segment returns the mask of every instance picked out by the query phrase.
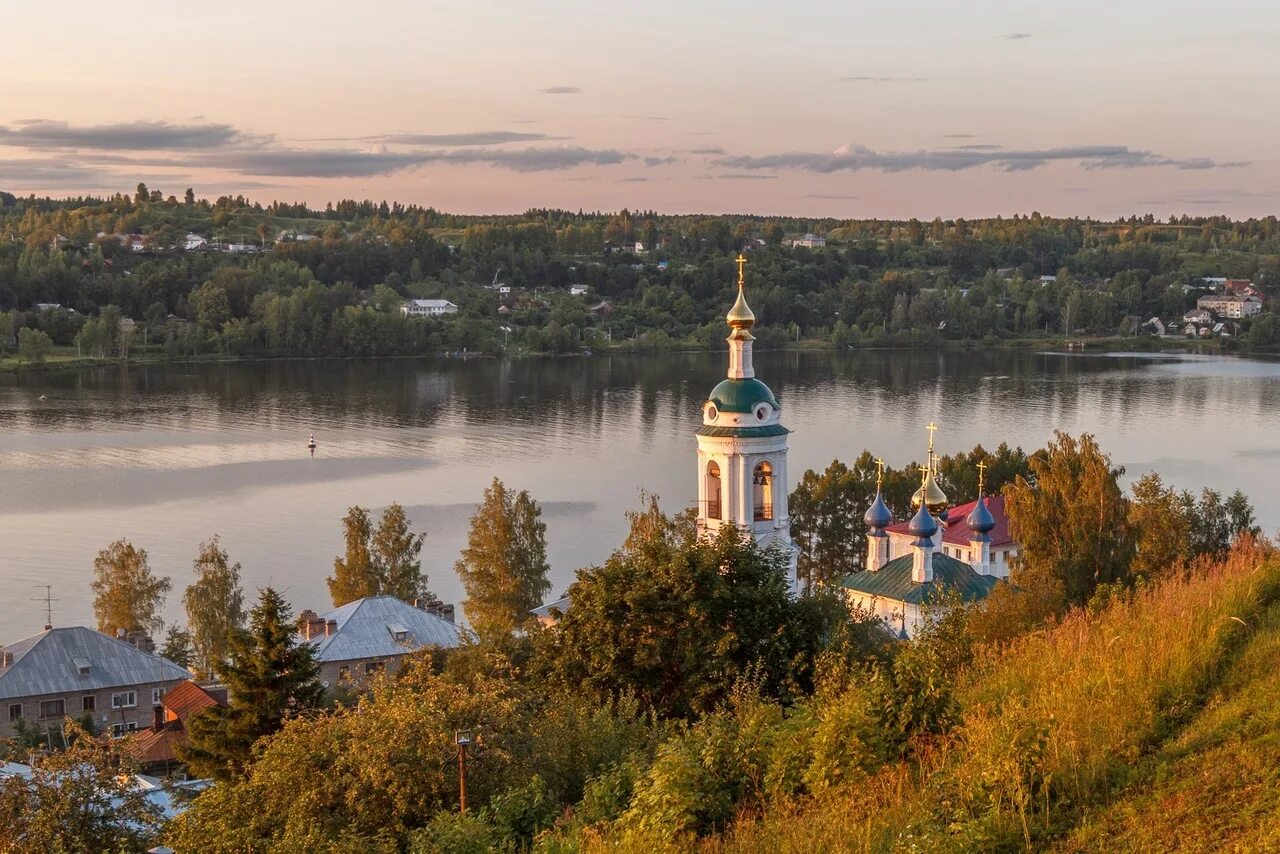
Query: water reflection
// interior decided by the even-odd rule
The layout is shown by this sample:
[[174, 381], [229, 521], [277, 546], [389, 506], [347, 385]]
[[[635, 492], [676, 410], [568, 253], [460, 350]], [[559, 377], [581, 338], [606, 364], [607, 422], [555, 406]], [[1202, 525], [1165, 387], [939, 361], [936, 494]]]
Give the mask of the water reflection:
[[[199, 540], [219, 531], [252, 585], [284, 586], [297, 607], [324, 605], [324, 580], [340, 547], [338, 520], [351, 503], [378, 508], [399, 500], [429, 535], [424, 556], [434, 591], [451, 599], [461, 595], [451, 567], [464, 540], [469, 510], [492, 475], [531, 491], [546, 507], [556, 592], [579, 566], [601, 560], [624, 536], [624, 511], [635, 505], [640, 486], [657, 492], [673, 508], [693, 499], [693, 432], [705, 394], [724, 374], [722, 354], [674, 354], [655, 356], [453, 361], [283, 361], [222, 365], [156, 365], [0, 377], [0, 540], [7, 546], [0, 558], [0, 642], [38, 628], [41, 619], [27, 609], [28, 588], [49, 582], [60, 586], [62, 623], [90, 621], [88, 581], [93, 553], [123, 535], [150, 550], [153, 563], [182, 589]], [[943, 352], [886, 351], [761, 353], [757, 370], [784, 402], [784, 422], [794, 430], [791, 469], [797, 473], [871, 448], [898, 466], [922, 455], [924, 422], [937, 419], [943, 452], [1000, 442], [1040, 447], [1056, 429], [1093, 432], [1133, 476], [1155, 467], [1178, 486], [1246, 489], [1268, 529], [1280, 522], [1280, 497], [1268, 477], [1275, 446], [1270, 425], [1280, 405], [1280, 366], [1276, 362], [1141, 355], [1062, 354], [981, 350]], [[305, 438], [314, 431], [320, 444], [315, 459], [306, 456]]]

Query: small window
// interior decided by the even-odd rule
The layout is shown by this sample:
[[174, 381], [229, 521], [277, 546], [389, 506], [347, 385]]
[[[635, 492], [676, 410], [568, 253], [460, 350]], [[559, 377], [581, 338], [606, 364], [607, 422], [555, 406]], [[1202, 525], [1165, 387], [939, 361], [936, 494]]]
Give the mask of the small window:
[[706, 515], [708, 519], [722, 519], [722, 484], [719, 465], [712, 460], [707, 467], [706, 490]]
[[129, 708], [137, 707], [137, 698], [135, 690], [134, 691], [118, 692], [112, 694], [111, 701], [111, 709]]
[[338, 677], [340, 681], [347, 681], [350, 677], [350, 667], [346, 665], [339, 666]]
[[92, 712], [96, 710], [96, 695], [84, 695], [81, 700], [82, 710], [84, 712]]
[[159, 705], [166, 692], [166, 688], [160, 687], [152, 689], [152, 705]]
[[19, 720], [23, 718], [23, 711], [22, 704], [18, 703], [19, 704], [10, 704], [8, 707], [8, 721], [14, 721]]
[[40, 719], [59, 719], [65, 717], [65, 703], [63, 699], [40, 701]]
[[365, 673], [367, 675], [371, 675], [379, 673], [385, 670], [385, 662], [369, 662], [364, 665]]
[[138, 726], [136, 721], [131, 721], [123, 724], [116, 724], [112, 726], [111, 731], [113, 737], [119, 738], [123, 737], [126, 733], [136, 731]]

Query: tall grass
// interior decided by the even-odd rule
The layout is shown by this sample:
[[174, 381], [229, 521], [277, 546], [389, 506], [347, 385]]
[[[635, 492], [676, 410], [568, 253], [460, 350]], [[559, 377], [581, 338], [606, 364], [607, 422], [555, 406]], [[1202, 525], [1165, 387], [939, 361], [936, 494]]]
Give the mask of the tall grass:
[[947, 739], [923, 748], [916, 763], [886, 767], [853, 792], [768, 808], [761, 816], [745, 816], [724, 835], [703, 845], [711, 851], [1012, 851], [1036, 848], [1072, 827], [1088, 807], [1102, 803], [1133, 778], [1136, 764], [1189, 720], [1250, 635], [1265, 606], [1280, 598], [1280, 564], [1265, 545], [1242, 541], [1222, 561], [1205, 561], [1111, 604], [1098, 613], [1075, 611], [1052, 628], [1021, 638], [1008, 647], [984, 649], [957, 690], [963, 712], [960, 725]]

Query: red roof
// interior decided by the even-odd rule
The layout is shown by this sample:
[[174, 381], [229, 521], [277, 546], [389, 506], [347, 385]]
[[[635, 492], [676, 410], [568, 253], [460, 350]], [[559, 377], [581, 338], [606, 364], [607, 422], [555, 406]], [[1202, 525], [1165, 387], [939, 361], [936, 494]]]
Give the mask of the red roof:
[[193, 681], [186, 681], [166, 693], [163, 697], [161, 702], [165, 709], [179, 720], [184, 721], [196, 712], [214, 706], [225, 705], [225, 700], [211, 693], [197, 684]]
[[161, 730], [147, 729], [131, 735], [125, 743], [125, 749], [136, 762], [143, 765], [149, 765], [176, 761], [174, 746], [185, 741], [185, 732], [175, 723]]
[[[943, 542], [958, 545], [968, 545], [972, 532], [966, 520], [976, 505], [976, 500], [948, 509], [948, 522], [943, 535]], [[990, 534], [992, 547], [1006, 546], [1015, 542], [1010, 534], [1007, 514], [1005, 513], [1004, 498], [1001, 494], [986, 497], [987, 506], [996, 524]], [[909, 522], [899, 522], [888, 527], [885, 531], [895, 534], [909, 535]]]

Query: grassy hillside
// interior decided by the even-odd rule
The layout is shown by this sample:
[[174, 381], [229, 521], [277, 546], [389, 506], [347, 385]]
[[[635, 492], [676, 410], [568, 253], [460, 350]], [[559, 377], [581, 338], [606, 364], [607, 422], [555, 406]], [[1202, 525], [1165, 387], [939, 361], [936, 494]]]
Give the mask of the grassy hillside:
[[[886, 765], [857, 786], [828, 796], [766, 806], [701, 846], [710, 851], [1134, 851], [1278, 850], [1280, 805], [1280, 705], [1274, 701], [1280, 684], [1280, 561], [1260, 549], [1239, 548], [1226, 560], [1141, 591], [1096, 613], [1075, 613], [1053, 629], [1021, 639], [1007, 650], [986, 652], [958, 689], [962, 720], [949, 737], [916, 748], [917, 761]], [[618, 840], [618, 848], [640, 850], [642, 840]]]

